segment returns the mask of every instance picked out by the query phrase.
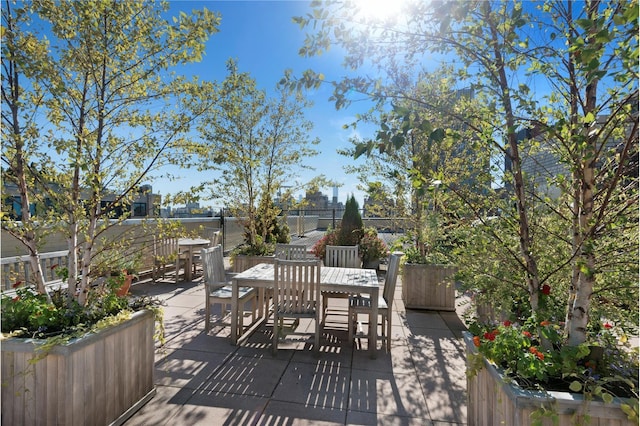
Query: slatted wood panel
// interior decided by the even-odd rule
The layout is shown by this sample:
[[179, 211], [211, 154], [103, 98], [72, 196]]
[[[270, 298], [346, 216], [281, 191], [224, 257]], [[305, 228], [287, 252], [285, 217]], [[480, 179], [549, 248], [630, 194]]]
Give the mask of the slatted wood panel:
[[242, 272], [252, 267], [261, 263], [273, 264], [275, 257], [273, 256], [257, 256], [239, 255], [233, 258], [232, 271], [237, 273]]
[[154, 369], [154, 317], [150, 311], [142, 311], [137, 313], [127, 322], [63, 346], [56, 347], [43, 359], [34, 364], [29, 364], [29, 360], [34, 357], [34, 345], [28, 339], [8, 339], [3, 341], [1, 348], [3, 394], [2, 399], [2, 425], [33, 425], [40, 424], [63, 425], [94, 425], [121, 424], [127, 417], [125, 413], [133, 407], [138, 408], [154, 395], [153, 373]]
[[[30, 256], [25, 255], [23, 256], [7, 257], [0, 260], [2, 267], [2, 282], [1, 289], [6, 290], [11, 289], [15, 283], [19, 281], [23, 283], [33, 284], [35, 283], [30, 265]], [[63, 267], [67, 265], [68, 261], [68, 250], [45, 253], [40, 253], [40, 263], [43, 271], [45, 282], [52, 282], [59, 281], [59, 277], [57, 276], [55, 271], [56, 267]]]
[[456, 268], [442, 265], [405, 264], [402, 269], [402, 298], [406, 308], [451, 311], [455, 311], [455, 286], [452, 277], [456, 273]]
[[288, 260], [302, 260], [307, 259], [307, 249], [305, 245], [290, 244], [286, 244], [278, 243], [275, 248], [275, 257], [279, 259]]
[[358, 246], [333, 246], [327, 245], [325, 253], [325, 266], [340, 267], [353, 267], [357, 268], [361, 267], [361, 261], [358, 254]]
[[[617, 403], [608, 404], [598, 401], [592, 401], [586, 405], [582, 395], [563, 392], [549, 392], [549, 395], [541, 392], [525, 391], [504, 381], [495, 368], [485, 361], [485, 367], [480, 370], [476, 376], [472, 377], [467, 376], [467, 425], [472, 426], [515, 425], [530, 426], [533, 421], [531, 415], [544, 404], [553, 400], [553, 404], [546, 407], [558, 415], [558, 422], [554, 423], [551, 418], [543, 418], [542, 426], [571, 426], [577, 424], [588, 426], [637, 426], [637, 422], [629, 421]], [[465, 340], [467, 347], [467, 359], [471, 353], [476, 353], [470, 333], [465, 332]], [[590, 417], [590, 421], [586, 421], [583, 415], [576, 417], [576, 413], [584, 413], [585, 408]]]

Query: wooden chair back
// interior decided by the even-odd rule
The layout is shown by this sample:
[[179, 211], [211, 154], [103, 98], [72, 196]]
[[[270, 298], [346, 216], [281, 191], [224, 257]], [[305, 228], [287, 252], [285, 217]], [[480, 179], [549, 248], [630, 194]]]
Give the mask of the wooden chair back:
[[387, 303], [388, 309], [391, 309], [396, 285], [398, 275], [399, 271], [400, 261], [403, 254], [402, 252], [393, 252], [390, 256], [387, 270], [385, 280], [383, 291], [383, 298]]
[[277, 243], [275, 249], [275, 257], [282, 260], [303, 260], [307, 258], [307, 250], [305, 245], [287, 244]]
[[166, 264], [175, 262], [178, 255], [179, 247], [178, 242], [178, 238], [172, 237], [154, 237], [154, 241], [153, 248], [154, 258], [158, 263], [162, 263]]
[[276, 258], [274, 262], [274, 306], [280, 316], [291, 316], [295, 317], [308, 316], [314, 317], [318, 311], [318, 304], [321, 300], [320, 289], [320, 282], [321, 260], [282, 260]]
[[224, 259], [221, 245], [209, 248], [203, 248], [201, 251], [201, 256], [203, 268], [203, 276], [205, 284], [210, 291], [211, 291], [226, 285], [226, 275], [224, 267]]
[[209, 247], [214, 247], [222, 243], [222, 237], [221, 239], [222, 233], [221, 229], [215, 228], [205, 227], [204, 229], [203, 236], [204, 238], [209, 240], [210, 242]]
[[337, 267], [342, 267], [361, 268], [361, 261], [358, 252], [358, 245], [352, 246], [334, 246], [326, 245], [325, 264], [326, 266]]

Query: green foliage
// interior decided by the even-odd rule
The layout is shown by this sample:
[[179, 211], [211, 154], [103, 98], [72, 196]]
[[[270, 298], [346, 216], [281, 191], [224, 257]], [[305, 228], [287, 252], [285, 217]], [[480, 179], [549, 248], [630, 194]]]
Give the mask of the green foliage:
[[[460, 222], [469, 239], [460, 238], [452, 247], [464, 282], [478, 299], [493, 301], [498, 312], [512, 312], [522, 319], [535, 314], [566, 321], [567, 345], [577, 346], [588, 339], [586, 332], [602, 319], [615, 317], [620, 326], [637, 330], [638, 201], [637, 178], [637, 111], [638, 1], [595, 4], [551, 1], [525, 8], [521, 2], [461, 2], [437, 3], [411, 2], [405, 20], [377, 25], [358, 17], [356, 9], [340, 2], [313, 2], [312, 13], [295, 20], [310, 32], [300, 53], [313, 56], [336, 44], [344, 50], [344, 63], [354, 70], [371, 63], [381, 72], [374, 78], [357, 74], [333, 83], [332, 99], [338, 108], [350, 104], [354, 90], [368, 97], [376, 106], [358, 117], [358, 122], [376, 121], [380, 128], [374, 140], [356, 141], [348, 154], [356, 158], [366, 154], [374, 163], [375, 176], [400, 177], [387, 188], [400, 201], [401, 188], [412, 188], [411, 211], [417, 257], [424, 258], [429, 251], [428, 232], [423, 232], [424, 207], [428, 207], [430, 182], [443, 181], [439, 223]], [[420, 67], [425, 56], [449, 58], [456, 57], [455, 66], [422, 73]], [[321, 81], [318, 74], [307, 70], [295, 84], [317, 88]], [[532, 81], [555, 88], [543, 94], [528, 84]], [[506, 158], [509, 168], [492, 167], [490, 160]], [[461, 157], [462, 163], [448, 168], [450, 158]], [[465, 161], [477, 171], [464, 174]], [[471, 156], [459, 151], [460, 145], [469, 146]], [[549, 158], [559, 169], [546, 169]], [[367, 169], [358, 170], [367, 183]], [[543, 36], [530, 38], [530, 29]], [[395, 162], [386, 169], [382, 161]], [[505, 186], [498, 191], [494, 187], [497, 182]], [[452, 92], [452, 87], [471, 89]]]
[[[178, 115], [176, 98], [195, 88], [182, 77], [171, 73], [172, 67], [199, 60], [210, 35], [216, 32], [221, 17], [205, 9], [167, 19], [167, 3], [135, 0], [123, 2], [81, 1], [64, 1], [55, 2], [37, 1], [3, 7], [2, 89], [8, 96], [2, 98], [3, 110], [12, 111], [2, 116], [2, 159], [3, 165], [2, 184], [14, 184], [22, 199], [23, 222], [3, 221], [3, 228], [23, 244], [26, 251], [37, 256], [42, 239], [54, 231], [67, 237], [69, 253], [78, 253], [79, 257], [71, 256], [67, 266], [69, 295], [84, 306], [96, 265], [96, 257], [106, 247], [116, 250], [117, 241], [103, 241], [104, 231], [127, 217], [126, 209], [139, 194], [141, 182], [151, 182], [157, 168], [182, 161], [192, 148], [186, 136], [192, 118], [181, 108]], [[46, 292], [42, 275], [34, 270], [39, 292]], [[48, 208], [37, 208], [37, 217], [31, 217], [29, 203]], [[124, 210], [124, 216], [115, 220], [115, 211]], [[33, 31], [35, 21], [44, 31]]]
[[304, 113], [310, 103], [299, 94], [283, 86], [277, 87], [273, 98], [268, 97], [266, 91], [258, 88], [255, 79], [248, 73], [239, 71], [238, 63], [230, 59], [227, 63], [228, 75], [220, 85], [208, 85], [196, 95], [185, 100], [185, 107], [200, 116], [196, 124], [203, 141], [197, 146], [199, 170], [219, 171], [211, 186], [217, 190], [211, 197], [222, 199], [235, 217], [242, 218], [245, 231], [245, 245], [250, 246], [287, 240], [286, 231], [278, 222], [279, 211], [274, 204], [277, 194], [294, 180], [300, 169], [309, 168], [305, 163], [306, 159], [318, 154], [314, 147], [319, 141], [309, 137], [313, 124], [305, 118]]
[[339, 245], [338, 237], [339, 235], [339, 230], [329, 229], [325, 232], [325, 235], [315, 243], [310, 252], [318, 258], [324, 260], [326, 253], [326, 245]]
[[126, 310], [134, 311], [151, 307], [157, 308], [160, 302], [151, 298], [137, 298], [117, 297], [116, 292], [123, 282], [123, 277], [113, 277], [102, 284], [90, 289], [87, 303], [84, 307], [72, 298], [70, 302], [64, 290], [56, 290], [52, 295], [50, 303], [45, 296], [28, 287], [17, 288], [15, 297], [2, 296], [0, 306], [2, 317], [1, 329], [3, 334], [9, 334], [13, 336], [47, 339], [57, 336], [68, 336], [89, 328], [103, 320]]
[[349, 246], [357, 245], [363, 236], [364, 231], [364, 227], [358, 204], [354, 196], [352, 195], [347, 200], [339, 229], [338, 238], [338, 245]]
[[[576, 346], [565, 345], [562, 325], [545, 321], [538, 321], [532, 317], [522, 323], [513, 323], [509, 320], [499, 324], [472, 325], [469, 330], [474, 334], [473, 341], [480, 354], [503, 369], [507, 376], [517, 381], [519, 385], [527, 389], [539, 389], [581, 392], [609, 403], [614, 396], [638, 399], [637, 354], [629, 350], [628, 344], [620, 339], [625, 335], [606, 322], [593, 341]], [[605, 347], [604, 353], [593, 349]], [[476, 368], [481, 368], [481, 364], [475, 363]]]
[[363, 263], [370, 261], [382, 260], [388, 256], [388, 248], [385, 242], [379, 237], [376, 229], [372, 227], [368, 227], [364, 229], [364, 234], [358, 243], [359, 247], [359, 255], [361, 256]]

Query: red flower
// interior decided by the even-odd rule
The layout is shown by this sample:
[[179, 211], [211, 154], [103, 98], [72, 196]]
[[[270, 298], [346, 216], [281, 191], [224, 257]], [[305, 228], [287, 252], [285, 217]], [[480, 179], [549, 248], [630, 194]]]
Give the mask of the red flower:
[[49, 268], [52, 270], [56, 269], [58, 266], [58, 264], [54, 264]]
[[537, 351], [535, 355], [536, 355], [539, 360], [544, 360], [544, 354], [542, 352], [538, 351]]
[[503, 324], [505, 327], [509, 327], [512, 324], [511, 321], [507, 320], [505, 320]]
[[22, 283], [22, 281], [18, 280], [20, 281], [16, 281], [13, 285], [12, 287], [15, 288], [19, 287]]
[[19, 301], [20, 300], [20, 296], [15, 296], [12, 300], [15, 302]]
[[524, 336], [528, 337], [529, 338], [533, 337], [532, 336], [532, 335], [528, 330], [527, 332], [526, 330], [522, 332]]
[[609, 323], [604, 323], [603, 326], [605, 329], [609, 329], [614, 328], [612, 327], [614, 326]]
[[491, 331], [493, 332], [488, 332], [484, 333], [484, 338], [490, 341], [496, 340], [495, 339], [496, 336], [495, 331]]
[[480, 347], [481, 343], [480, 341], [480, 337], [478, 336], [474, 336], [473, 338], [473, 342], [476, 347]]
[[539, 324], [542, 326], [549, 326], [551, 323], [550, 322], [545, 320], [546, 321], [543, 321]]
[[533, 354], [534, 354], [538, 351], [537, 348], [532, 346], [532, 347], [529, 348], [529, 352]]
[[545, 284], [542, 288], [542, 294], [547, 295], [549, 295], [551, 291], [551, 289], [549, 285]]

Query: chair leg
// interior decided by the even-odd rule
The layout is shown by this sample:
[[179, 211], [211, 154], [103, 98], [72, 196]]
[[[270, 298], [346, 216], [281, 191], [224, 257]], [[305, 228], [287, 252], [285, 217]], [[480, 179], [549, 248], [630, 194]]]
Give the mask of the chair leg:
[[320, 345], [321, 317], [321, 313], [317, 311], [316, 316], [315, 333], [314, 346], [313, 348], [314, 352], [318, 353], [319, 351]]
[[[387, 352], [390, 353], [391, 349], [391, 318], [390, 316], [386, 319], [387, 327]], [[390, 311], [388, 315], [391, 315]]]
[[272, 339], [272, 352], [275, 356], [277, 353], [278, 338], [279, 332], [278, 328], [279, 320], [280, 320], [277, 315], [274, 312], [273, 338]]
[[357, 314], [356, 314], [350, 310], [349, 309], [348, 318], [348, 336], [349, 342], [354, 343], [354, 332], [355, 322]]
[[208, 300], [207, 299], [205, 306], [205, 330], [208, 334], [208, 332], [210, 329], [210, 304]]

